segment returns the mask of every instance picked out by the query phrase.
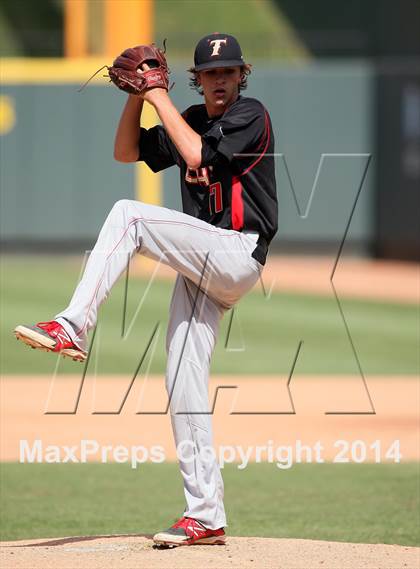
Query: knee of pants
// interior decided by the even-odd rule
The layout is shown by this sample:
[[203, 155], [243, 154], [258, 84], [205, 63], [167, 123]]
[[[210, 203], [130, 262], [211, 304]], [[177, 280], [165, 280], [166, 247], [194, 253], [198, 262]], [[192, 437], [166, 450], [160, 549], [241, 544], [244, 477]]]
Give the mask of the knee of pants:
[[[143, 203], [135, 200], [122, 199], [115, 202], [107, 218], [108, 225], [115, 226], [126, 229], [131, 226], [136, 236], [136, 240], [140, 237], [143, 225], [142, 223], [143, 219], [142, 209]], [[137, 223], [131, 223], [135, 221]]]
[[133, 204], [134, 203], [137, 205], [141, 205], [141, 202], [137, 202], [134, 200], [125, 199], [121, 199], [117, 201], [116, 201], [113, 206], [111, 210], [111, 213], [117, 214], [126, 213]]
[[111, 209], [110, 214], [123, 215], [125, 216], [129, 213], [133, 214], [137, 217], [142, 217], [144, 206], [148, 205], [137, 200], [123, 199], [119, 199], [121, 200], [116, 201]]

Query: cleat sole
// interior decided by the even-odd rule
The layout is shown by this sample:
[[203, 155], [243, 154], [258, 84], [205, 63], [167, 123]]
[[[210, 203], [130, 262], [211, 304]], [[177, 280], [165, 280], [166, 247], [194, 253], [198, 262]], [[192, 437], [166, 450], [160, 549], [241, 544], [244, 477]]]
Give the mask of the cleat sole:
[[165, 539], [154, 538], [154, 542], [156, 545], [163, 546], [170, 548], [192, 545], [226, 545], [226, 536], [210, 536], [212, 537], [203, 538], [195, 541], [191, 544], [188, 540], [178, 541], [172, 541]]
[[23, 326], [17, 326], [14, 332], [17, 340], [20, 340], [32, 348], [47, 352], [57, 353], [63, 357], [70, 357], [75, 361], [84, 362], [88, 355], [81, 351], [72, 349], [65, 349], [59, 352], [54, 352], [55, 342], [51, 339], [45, 337], [35, 331]]

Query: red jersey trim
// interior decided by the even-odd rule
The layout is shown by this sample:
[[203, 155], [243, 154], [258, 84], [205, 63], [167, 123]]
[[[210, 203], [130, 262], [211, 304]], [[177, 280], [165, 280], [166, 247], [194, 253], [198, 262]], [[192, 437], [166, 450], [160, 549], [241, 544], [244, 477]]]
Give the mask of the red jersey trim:
[[244, 204], [242, 196], [242, 185], [239, 177], [232, 177], [232, 191], [231, 204], [232, 226], [233, 229], [238, 231], [242, 229], [244, 221]]
[[264, 143], [264, 138], [266, 141], [265, 146], [261, 153], [251, 165], [238, 176], [232, 177], [231, 215], [232, 229], [239, 231], [243, 228], [244, 222], [244, 203], [242, 194], [243, 188], [240, 178], [248, 173], [256, 166], [266, 153], [270, 142], [270, 131], [267, 112], [265, 110], [265, 126], [264, 133], [257, 148], [258, 151]]
[[260, 143], [257, 149], [259, 149], [263, 143], [264, 138], [266, 138], [266, 143], [264, 149], [254, 162], [243, 172], [239, 175], [241, 176], [245, 175], [255, 167], [263, 157], [267, 151], [270, 141], [270, 132], [267, 112], [265, 112], [265, 127], [264, 134]]

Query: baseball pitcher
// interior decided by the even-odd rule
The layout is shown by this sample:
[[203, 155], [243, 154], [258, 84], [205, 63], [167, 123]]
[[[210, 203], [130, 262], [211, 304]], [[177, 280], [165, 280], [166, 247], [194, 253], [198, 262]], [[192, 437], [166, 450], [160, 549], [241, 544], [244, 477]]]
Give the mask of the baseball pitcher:
[[[109, 69], [109, 76], [117, 87], [129, 93], [116, 131], [114, 157], [121, 162], [144, 161], [155, 173], [175, 165], [179, 168], [183, 213], [129, 199], [116, 202], [104, 223], [80, 281], [68, 306], [50, 321], [16, 326], [15, 335], [32, 347], [85, 361], [88, 348], [88, 332], [96, 325], [99, 308], [126, 267], [128, 259], [137, 253], [172, 266], [178, 273], [172, 296], [166, 345], [167, 353], [166, 387], [169, 395], [172, 426], [176, 445], [183, 443], [183, 452], [179, 462], [184, 484], [186, 506], [182, 516], [172, 527], [155, 535], [154, 542], [169, 546], [224, 543], [226, 522], [223, 482], [217, 460], [200, 456], [200, 449], [212, 445], [212, 418], [209, 412], [208, 385], [210, 363], [218, 335], [220, 322], [225, 312], [236, 304], [257, 282], [265, 264], [269, 245], [277, 230], [278, 215], [274, 163], [274, 138], [269, 114], [260, 101], [239, 94], [246, 86], [251, 66], [245, 63], [238, 41], [232, 35], [215, 33], [201, 39], [196, 47], [190, 83], [204, 98], [204, 103], [191, 106], [180, 115], [168, 93], [168, 69], [164, 53], [153, 44], [126, 49]], [[140, 126], [144, 100], [155, 108], [162, 124], [146, 130]]]

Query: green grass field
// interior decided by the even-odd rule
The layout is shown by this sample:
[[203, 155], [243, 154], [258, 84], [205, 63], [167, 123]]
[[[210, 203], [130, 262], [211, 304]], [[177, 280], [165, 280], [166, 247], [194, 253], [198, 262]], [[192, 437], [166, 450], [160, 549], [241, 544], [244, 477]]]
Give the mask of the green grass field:
[[[221, 332], [212, 365], [212, 373], [235, 374], [248, 374], [289, 373], [299, 342], [304, 341], [294, 373], [358, 374], [357, 363], [333, 294], [329, 297], [274, 293], [268, 300], [261, 290], [247, 295], [236, 308], [227, 347], [226, 343], [231, 311], [227, 313], [222, 323]], [[1, 373], [6, 374], [30, 374], [53, 373], [57, 358], [44, 353], [30, 350], [20, 342], [15, 341], [12, 330], [19, 323], [32, 323], [50, 319], [67, 305], [78, 280], [82, 262], [82, 258], [4, 256], [1, 265], [1, 347], [2, 356]], [[347, 299], [342, 301], [342, 307], [361, 366], [365, 374], [419, 374], [419, 308], [413, 305]], [[163, 373], [165, 366], [165, 337], [172, 283], [164, 281], [154, 281], [148, 292], [127, 339], [121, 339], [125, 285], [123, 277], [115, 287], [100, 313], [100, 325], [96, 340], [98, 373], [133, 373], [147, 345], [155, 326], [159, 323], [159, 337], [151, 366], [151, 373]], [[129, 277], [126, 325], [130, 324], [148, 285], [148, 281]], [[60, 373], [79, 372], [81, 366], [65, 359], [60, 362]]]
[[[224, 469], [225, 499], [230, 535], [304, 538], [356, 542], [419, 545], [419, 464], [369, 465], [295, 465], [289, 470], [281, 471], [271, 464], [254, 464], [241, 472], [232, 464]], [[169, 526], [182, 512], [184, 505], [181, 477], [176, 464], [165, 463], [160, 465], [144, 464], [134, 471], [127, 465], [106, 464], [60, 465], [33, 464], [1, 464], [2, 487], [1, 508], [2, 540], [8, 540], [78, 535], [122, 534], [152, 533]]]

